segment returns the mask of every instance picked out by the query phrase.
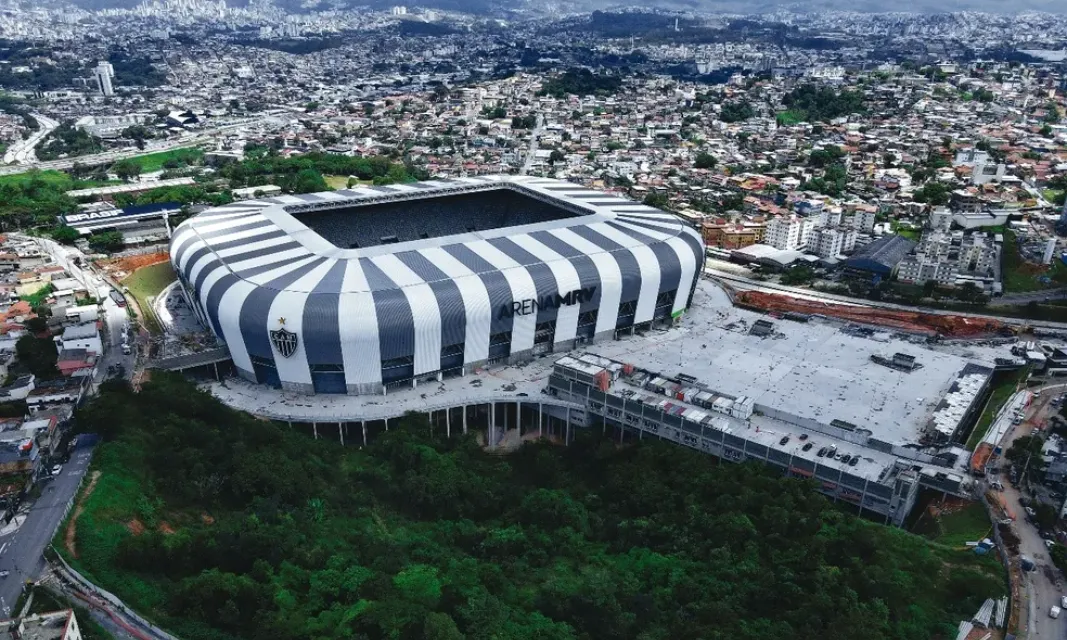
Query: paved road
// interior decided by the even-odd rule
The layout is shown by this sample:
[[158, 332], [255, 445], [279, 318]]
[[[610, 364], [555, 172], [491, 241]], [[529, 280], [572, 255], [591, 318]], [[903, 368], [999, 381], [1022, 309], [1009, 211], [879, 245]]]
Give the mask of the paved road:
[[539, 137], [543, 130], [544, 122], [544, 118], [539, 113], [536, 117], [536, 123], [535, 127], [531, 133], [531, 138], [527, 155], [522, 168], [519, 173], [521, 175], [526, 175], [532, 166], [537, 151], [539, 146]]
[[285, 109], [274, 109], [254, 118], [243, 119], [240, 121], [192, 134], [187, 137], [176, 140], [147, 144], [144, 149], [130, 149], [80, 156], [74, 158], [41, 162], [36, 162], [0, 167], [0, 175], [21, 173], [33, 168], [44, 170], [53, 169], [59, 170], [70, 169], [76, 163], [89, 166], [110, 164], [118, 160], [147, 154], [197, 146], [213, 141], [217, 135], [257, 124], [269, 118], [285, 113]]
[[59, 125], [59, 122], [43, 115], [34, 113], [30, 115], [39, 123], [39, 128], [31, 134], [29, 138], [12, 145], [6, 152], [3, 158], [3, 164], [32, 162], [36, 161], [35, 149], [38, 144]]
[[991, 299], [988, 305], [994, 307], [998, 306], [1019, 305], [1026, 304], [1030, 302], [1040, 302], [1050, 300], [1054, 300], [1067, 299], [1067, 288], [1057, 288], [1053, 289], [1015, 294], [1011, 294]]
[[[1061, 640], [1067, 627], [1067, 618], [1051, 619], [1048, 611], [1053, 605], [1062, 606], [1061, 597], [1067, 594], [1067, 587], [1057, 586], [1056, 581], [1062, 581], [1059, 571], [1052, 565], [1047, 548], [1036, 527], [1025, 520], [1025, 511], [1020, 501], [1021, 493], [1010, 485], [1005, 479], [1003, 492], [1007, 508], [1017, 516], [1013, 527], [1020, 540], [1020, 553], [1033, 559], [1038, 570], [1024, 574], [1031, 595], [1028, 619], [1028, 637], [1046, 640]], [[1005, 452], [1017, 438], [1030, 435], [1035, 424], [1042, 423], [1048, 418], [1050, 400], [1067, 388], [1067, 384], [1057, 384], [1042, 387], [1040, 396], [1034, 398], [1026, 412], [1026, 420], [1010, 432], [1002, 445]], [[1045, 567], [1051, 568], [1046, 573]]]
[[84, 436], [79, 438], [79, 445], [59, 476], [42, 479], [39, 483], [41, 495], [26, 511], [25, 520], [14, 532], [0, 537], [0, 572], [9, 572], [7, 576], [0, 578], [0, 613], [10, 618], [11, 609], [19, 598], [26, 580], [36, 580], [45, 566], [43, 553], [67, 511], [68, 504], [73, 500], [91, 459], [92, 445], [81, 445]]

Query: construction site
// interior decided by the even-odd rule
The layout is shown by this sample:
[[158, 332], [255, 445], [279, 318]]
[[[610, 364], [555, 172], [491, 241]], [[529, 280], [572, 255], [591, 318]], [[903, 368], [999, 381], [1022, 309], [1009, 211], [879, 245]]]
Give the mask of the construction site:
[[980, 338], [1015, 334], [1013, 328], [997, 320], [965, 316], [934, 314], [836, 303], [760, 291], [735, 291], [732, 296], [735, 304], [740, 307], [769, 314], [791, 314], [808, 317], [815, 316], [828, 317], [863, 324], [889, 328], [910, 333], [951, 338]]

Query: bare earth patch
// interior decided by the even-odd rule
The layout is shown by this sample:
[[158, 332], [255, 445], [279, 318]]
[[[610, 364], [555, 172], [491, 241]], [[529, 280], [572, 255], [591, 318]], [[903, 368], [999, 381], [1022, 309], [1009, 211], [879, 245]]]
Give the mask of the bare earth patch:
[[76, 528], [77, 519], [84, 510], [84, 503], [95, 487], [101, 475], [101, 471], [92, 471], [89, 482], [78, 501], [73, 514], [68, 523], [64, 536], [64, 544], [69, 554], [74, 558], [78, 557], [75, 544]]
[[126, 523], [126, 526], [132, 535], [137, 536], [141, 535], [145, 532], [146, 528], [142, 522], [138, 519], [134, 518], [134, 519]]
[[164, 521], [159, 524], [158, 531], [165, 535], [172, 535], [176, 532], [174, 528], [168, 523]]

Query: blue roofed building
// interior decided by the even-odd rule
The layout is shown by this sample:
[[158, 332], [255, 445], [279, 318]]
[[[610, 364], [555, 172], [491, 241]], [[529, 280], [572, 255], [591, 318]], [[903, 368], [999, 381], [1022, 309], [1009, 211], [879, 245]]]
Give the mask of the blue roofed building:
[[896, 271], [903, 258], [913, 251], [917, 244], [899, 235], [892, 235], [883, 237], [868, 244], [844, 262], [844, 268], [847, 275], [854, 278], [872, 281], [879, 281], [889, 279]]

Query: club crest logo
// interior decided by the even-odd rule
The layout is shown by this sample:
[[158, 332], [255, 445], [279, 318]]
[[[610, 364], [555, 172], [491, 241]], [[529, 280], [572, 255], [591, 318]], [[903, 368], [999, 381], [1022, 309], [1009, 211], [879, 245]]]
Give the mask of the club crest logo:
[[[297, 348], [298, 342], [298, 337], [296, 333], [289, 331], [284, 328], [276, 330], [270, 330], [269, 335], [272, 343], [274, 347], [283, 357], [288, 358], [294, 354]], [[285, 319], [280, 317], [279, 323], [285, 325]]]

